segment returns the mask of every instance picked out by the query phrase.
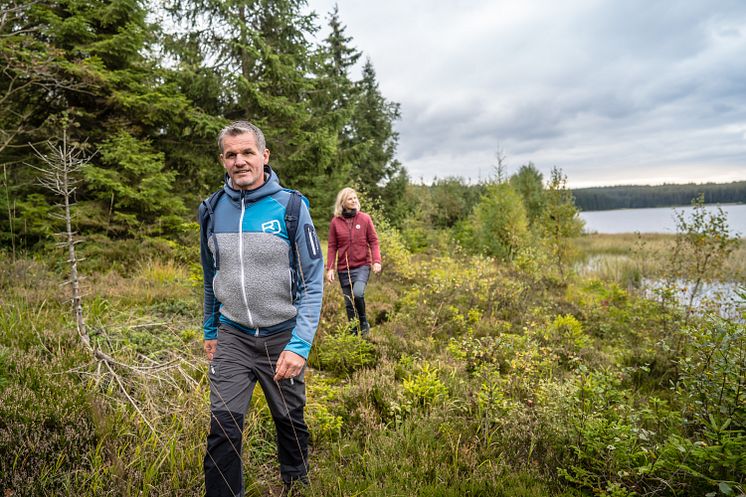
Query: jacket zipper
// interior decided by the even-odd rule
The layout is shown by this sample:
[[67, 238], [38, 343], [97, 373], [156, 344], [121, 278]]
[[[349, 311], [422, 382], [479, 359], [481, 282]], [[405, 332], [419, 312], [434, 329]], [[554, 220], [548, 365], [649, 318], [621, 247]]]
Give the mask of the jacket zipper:
[[[243, 237], [243, 221], [245, 213], [245, 203], [244, 201], [245, 193], [242, 189], [241, 194], [241, 214], [239, 222], [239, 250], [240, 272], [240, 280], [241, 292], [243, 300], [247, 313], [250, 327], [254, 327], [253, 322], [253, 318], [248, 304], [248, 300], [246, 292], [246, 284], [244, 260]], [[257, 327], [255, 336], [259, 336], [259, 330]]]

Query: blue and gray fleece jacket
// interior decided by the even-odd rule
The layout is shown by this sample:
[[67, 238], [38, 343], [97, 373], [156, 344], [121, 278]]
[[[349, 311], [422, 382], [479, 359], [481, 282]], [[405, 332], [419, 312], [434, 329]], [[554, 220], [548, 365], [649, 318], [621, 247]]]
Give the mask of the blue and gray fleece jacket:
[[[292, 329], [292, 337], [285, 348], [307, 359], [319, 321], [322, 300], [324, 264], [319, 242], [309, 213], [306, 198], [301, 204], [295, 240], [289, 240], [285, 220], [285, 209], [292, 194], [281, 187], [277, 176], [269, 166], [265, 166], [265, 184], [254, 190], [235, 190], [227, 176], [224, 192], [214, 209], [212, 234], [201, 230], [201, 260], [204, 277], [204, 336], [205, 340], [217, 338], [220, 323], [256, 336], [263, 336]], [[292, 264], [291, 242], [297, 244], [298, 264]], [[204, 203], [200, 208], [199, 219], [204, 219]]]

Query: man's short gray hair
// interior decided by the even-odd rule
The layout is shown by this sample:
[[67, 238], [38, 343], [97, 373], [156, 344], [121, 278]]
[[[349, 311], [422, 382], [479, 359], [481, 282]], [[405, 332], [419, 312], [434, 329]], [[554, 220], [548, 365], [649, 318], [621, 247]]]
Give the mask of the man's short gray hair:
[[218, 135], [217, 142], [221, 155], [223, 151], [223, 141], [226, 136], [237, 136], [246, 133], [252, 133], [254, 136], [258, 150], [261, 154], [266, 148], [266, 141], [263, 132], [255, 125], [247, 121], [235, 121], [223, 128]]

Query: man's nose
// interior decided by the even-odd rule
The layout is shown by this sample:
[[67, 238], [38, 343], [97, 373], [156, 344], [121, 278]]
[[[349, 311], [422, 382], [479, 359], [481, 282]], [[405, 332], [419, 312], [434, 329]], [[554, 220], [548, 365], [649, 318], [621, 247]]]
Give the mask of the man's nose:
[[241, 153], [237, 153], [235, 159], [235, 163], [238, 165], [242, 165], [246, 163], [246, 159], [244, 157]]

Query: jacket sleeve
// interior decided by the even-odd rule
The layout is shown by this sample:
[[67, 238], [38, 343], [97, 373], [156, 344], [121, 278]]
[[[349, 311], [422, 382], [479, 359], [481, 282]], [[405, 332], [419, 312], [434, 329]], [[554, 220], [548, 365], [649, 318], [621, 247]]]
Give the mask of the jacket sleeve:
[[378, 263], [380, 264], [382, 260], [380, 252], [379, 239], [373, 223], [372, 218], [368, 215], [368, 227], [366, 235], [368, 245], [371, 251], [372, 261], [374, 263]]
[[335, 222], [335, 218], [332, 218], [329, 228], [328, 240], [327, 247], [327, 269], [335, 269], [336, 265], [336, 259], [338, 244], [336, 230], [334, 226]]
[[213, 256], [208, 246], [206, 227], [204, 226], [205, 212], [205, 207], [202, 203], [199, 208], [198, 219], [200, 222], [200, 255], [203, 274], [204, 299], [203, 308], [203, 324], [204, 340], [217, 339], [217, 330], [219, 322], [219, 313], [220, 303], [214, 295], [212, 283], [215, 276], [215, 266]]
[[296, 325], [292, 332], [292, 336], [285, 348], [307, 359], [309, 354], [318, 325], [320, 316], [323, 290], [324, 260], [319, 241], [309, 212], [305, 202], [302, 202], [299, 217], [299, 223], [294, 242], [298, 251], [298, 270], [300, 274], [300, 282], [299, 295], [294, 304], [297, 310]]

